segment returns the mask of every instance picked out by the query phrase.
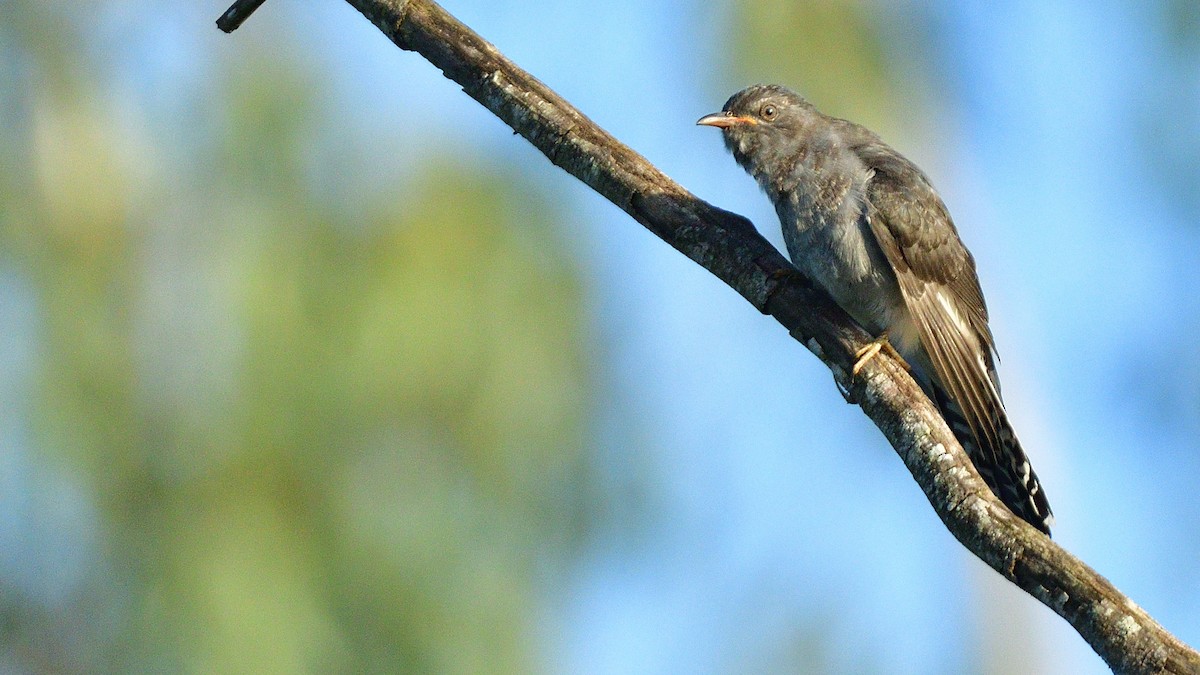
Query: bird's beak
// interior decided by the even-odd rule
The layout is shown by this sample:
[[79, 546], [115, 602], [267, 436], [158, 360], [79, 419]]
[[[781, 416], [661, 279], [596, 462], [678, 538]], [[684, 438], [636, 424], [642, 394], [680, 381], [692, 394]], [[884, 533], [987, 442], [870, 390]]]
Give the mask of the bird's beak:
[[752, 118], [740, 116], [736, 116], [731, 113], [724, 111], [707, 115], [699, 119], [696, 123], [698, 125], [708, 126], [725, 129], [742, 124], [753, 124], [757, 122]]

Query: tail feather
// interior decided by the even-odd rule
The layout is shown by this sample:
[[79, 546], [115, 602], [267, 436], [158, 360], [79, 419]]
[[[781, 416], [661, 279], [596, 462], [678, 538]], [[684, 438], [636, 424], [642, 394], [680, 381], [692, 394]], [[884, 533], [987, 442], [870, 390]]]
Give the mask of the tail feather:
[[941, 387], [933, 386], [934, 400], [952, 431], [993, 493], [1015, 514], [1048, 535], [1053, 521], [1053, 514], [1043, 489], [1002, 408], [994, 410], [994, 428], [999, 431], [996, 443], [982, 442], [972, 430], [961, 409]]

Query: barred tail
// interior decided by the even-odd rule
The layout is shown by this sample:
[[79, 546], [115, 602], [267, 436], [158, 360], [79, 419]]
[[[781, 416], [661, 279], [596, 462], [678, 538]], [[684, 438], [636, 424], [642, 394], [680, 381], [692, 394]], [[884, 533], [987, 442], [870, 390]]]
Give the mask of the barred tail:
[[998, 407], [993, 413], [994, 428], [998, 431], [996, 443], [981, 441], [972, 430], [961, 409], [941, 387], [933, 386], [934, 399], [948, 425], [972, 461], [978, 472], [992, 491], [1013, 513], [1048, 535], [1054, 520], [1051, 508], [1039, 481], [1012, 428], [1003, 409]]

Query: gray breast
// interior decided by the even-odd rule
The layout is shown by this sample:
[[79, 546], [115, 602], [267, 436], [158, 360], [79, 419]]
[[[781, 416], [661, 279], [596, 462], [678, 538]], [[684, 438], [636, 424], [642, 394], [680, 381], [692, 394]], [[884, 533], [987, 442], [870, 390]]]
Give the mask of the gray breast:
[[865, 200], [865, 187], [872, 174], [858, 161], [843, 161], [815, 167], [802, 164], [794, 169], [795, 183], [774, 199], [790, 258], [799, 269], [823, 287], [837, 303], [870, 332], [876, 335], [907, 318], [907, 312], [894, 274], [870, 231]]

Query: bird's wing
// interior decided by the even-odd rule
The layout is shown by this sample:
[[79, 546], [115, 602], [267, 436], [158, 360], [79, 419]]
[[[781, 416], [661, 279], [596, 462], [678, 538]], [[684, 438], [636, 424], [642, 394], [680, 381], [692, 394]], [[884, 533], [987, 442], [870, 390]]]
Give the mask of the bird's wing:
[[1046, 497], [1006, 415], [995, 370], [993, 339], [988, 324], [988, 315], [972, 257], [960, 240], [945, 206], [924, 174], [914, 165], [881, 141], [875, 134], [853, 123], [830, 118], [837, 134], [861, 162], [867, 176], [862, 189], [862, 213], [880, 249], [895, 274], [906, 308], [918, 329], [921, 345], [933, 370], [931, 394], [988, 486], [1014, 513], [1049, 535], [1053, 516]]
[[[1047, 498], [1006, 416], [994, 364], [994, 350], [986, 308], [972, 257], [959, 239], [947, 210], [925, 176], [917, 168], [882, 143], [872, 142], [858, 148], [858, 153], [873, 174], [866, 186], [865, 215], [877, 242], [896, 275], [904, 302], [917, 326], [922, 344], [934, 369], [935, 391], [941, 409], [989, 487], [1012, 511], [1048, 535], [1053, 517]], [[963, 437], [954, 418], [964, 419], [973, 437]], [[945, 402], [943, 391], [952, 400]]]
[[992, 336], [989, 328], [987, 311], [972, 257], [958, 237], [946, 208], [921, 171], [882, 143], [868, 143], [855, 149], [873, 174], [867, 186], [866, 217], [879, 246], [896, 274], [904, 301], [919, 330], [921, 342], [934, 368], [936, 379], [961, 408], [970, 427], [994, 463], [1002, 446], [1001, 431], [1007, 426], [994, 369]]

